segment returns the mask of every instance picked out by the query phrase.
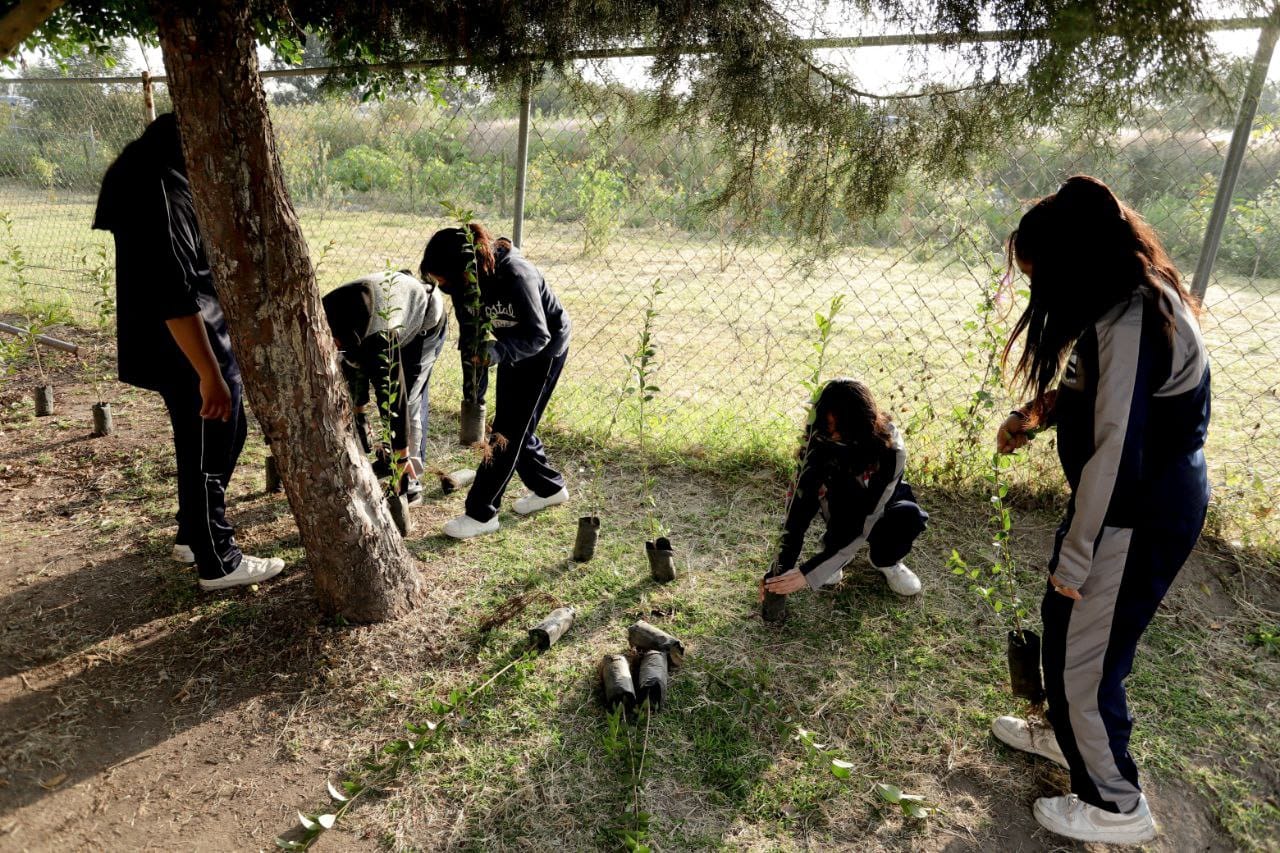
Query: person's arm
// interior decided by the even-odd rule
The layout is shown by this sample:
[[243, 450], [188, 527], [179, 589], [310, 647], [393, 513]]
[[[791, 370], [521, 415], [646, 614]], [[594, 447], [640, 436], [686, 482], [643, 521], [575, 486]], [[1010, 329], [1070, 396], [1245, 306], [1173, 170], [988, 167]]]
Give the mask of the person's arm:
[[997, 451], [1006, 454], [1014, 452], [1024, 446], [1040, 431], [1056, 425], [1056, 413], [1057, 389], [1050, 389], [1035, 399], [1024, 404], [1013, 410], [999, 428], [997, 435]]
[[509, 333], [498, 337], [489, 346], [491, 363], [509, 364], [521, 361], [542, 352], [552, 340], [541, 299], [539, 282], [534, 275], [518, 271], [511, 276], [512, 285], [511, 294], [515, 325]]
[[339, 361], [348, 390], [353, 409], [355, 430], [364, 452], [368, 454], [374, 450], [373, 443], [370, 435], [367, 414], [370, 397], [368, 377], [358, 364], [348, 358], [343, 354]]
[[1062, 543], [1052, 578], [1055, 589], [1075, 599], [1092, 570], [1095, 549], [1114, 504], [1123, 507], [1132, 503], [1136, 497], [1134, 487], [1141, 478], [1143, 441], [1146, 425], [1150, 366], [1142, 356], [1143, 302], [1135, 298], [1115, 321], [1097, 323], [1097, 374], [1093, 424], [1094, 450], [1084, 466], [1073, 495], [1074, 512]]
[[203, 318], [199, 313], [166, 319], [165, 323], [171, 335], [199, 377], [202, 406], [200, 414], [203, 419], [229, 421], [232, 405], [231, 393], [212, 350]]
[[151, 296], [173, 339], [199, 377], [202, 404], [201, 417], [213, 420], [229, 420], [231, 412], [231, 395], [211, 346], [198, 301], [195, 283], [199, 276], [208, 274], [201, 249], [200, 236], [190, 196], [177, 184], [167, 186], [164, 178], [157, 178], [145, 195], [144, 206], [148, 231], [162, 243], [155, 255], [154, 286]]
[[779, 546], [779, 551], [772, 571], [776, 577], [794, 568], [798, 559], [807, 530], [818, 510], [821, 481], [821, 471], [809, 455], [812, 451], [808, 451], [793, 492], [789, 496]]
[[[359, 363], [365, 374], [378, 377], [374, 385], [380, 413], [390, 428], [393, 459], [401, 467], [409, 461], [408, 446], [408, 385], [405, 380], [401, 349], [397, 341], [394, 346], [386, 333], [379, 332], [366, 338], [360, 348]], [[412, 472], [416, 477], [420, 472], [420, 467]]]

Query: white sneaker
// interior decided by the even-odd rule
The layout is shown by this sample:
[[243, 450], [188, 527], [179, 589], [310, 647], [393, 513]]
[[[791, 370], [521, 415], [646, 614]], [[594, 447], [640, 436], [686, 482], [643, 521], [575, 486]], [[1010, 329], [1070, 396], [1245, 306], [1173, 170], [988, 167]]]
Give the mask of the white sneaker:
[[460, 488], [471, 484], [475, 479], [476, 473], [474, 469], [460, 469], [448, 474], [448, 477]]
[[199, 578], [199, 585], [202, 590], [210, 591], [255, 584], [269, 579], [279, 574], [285, 566], [284, 561], [278, 558], [262, 558], [244, 555], [240, 564], [235, 571], [220, 578], [209, 579]]
[[1015, 749], [1043, 757], [1064, 768], [1068, 768], [1068, 764], [1051, 727], [1045, 726], [1032, 727], [1027, 721], [1011, 716], [999, 716], [992, 721], [992, 732], [998, 740]]
[[827, 582], [819, 586], [817, 592], [830, 593], [837, 591], [838, 586], [842, 583], [844, 575], [842, 569], [838, 569], [834, 576]]
[[486, 522], [478, 521], [465, 514], [448, 521], [443, 527], [443, 532], [450, 537], [457, 539], [467, 539], [499, 531], [499, 521], [497, 516]]
[[1036, 799], [1033, 808], [1035, 819], [1044, 828], [1056, 834], [1081, 841], [1114, 844], [1138, 844], [1152, 841], [1156, 836], [1156, 827], [1144, 795], [1140, 795], [1137, 807], [1128, 814], [1113, 813], [1086, 803], [1074, 795]]
[[874, 567], [884, 575], [891, 589], [896, 593], [903, 596], [913, 596], [919, 594], [922, 588], [921, 582], [916, 575], [900, 561], [889, 567]]
[[540, 510], [566, 502], [569, 497], [567, 489], [562, 487], [558, 492], [548, 497], [543, 498], [531, 493], [527, 493], [514, 502], [513, 508], [516, 513], [522, 515], [527, 515]]
[[171, 559], [179, 563], [190, 565], [195, 563], [195, 556], [193, 551], [188, 545], [182, 544], [174, 544], [171, 553]]

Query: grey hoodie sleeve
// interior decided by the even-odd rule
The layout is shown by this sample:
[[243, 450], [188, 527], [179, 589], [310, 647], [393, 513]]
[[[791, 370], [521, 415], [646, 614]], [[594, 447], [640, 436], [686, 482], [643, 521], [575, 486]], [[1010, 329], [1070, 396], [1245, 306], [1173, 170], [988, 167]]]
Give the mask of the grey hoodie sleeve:
[[512, 321], [510, 327], [499, 327], [495, 322], [494, 333], [496, 339], [490, 346], [491, 361], [500, 364], [512, 364], [536, 355], [543, 351], [552, 339], [542, 303], [539, 278], [536, 273], [512, 266], [507, 277]]

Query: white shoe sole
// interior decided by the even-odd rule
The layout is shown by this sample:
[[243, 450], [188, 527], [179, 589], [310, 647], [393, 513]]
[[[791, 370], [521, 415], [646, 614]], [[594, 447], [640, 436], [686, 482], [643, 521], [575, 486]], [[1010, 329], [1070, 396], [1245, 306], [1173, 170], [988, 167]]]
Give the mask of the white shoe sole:
[[1016, 734], [1006, 733], [1004, 729], [997, 726], [993, 719], [991, 730], [994, 737], [1002, 743], [1015, 750], [1047, 759], [1056, 765], [1064, 769], [1069, 769], [1067, 762], [1060, 752], [1056, 753], [1038, 745], [1042, 739], [1048, 739], [1055, 738], [1052, 728], [1042, 731], [1035, 741], [1030, 743], [1022, 741]]
[[1153, 822], [1141, 828], [1106, 830], [1105, 829], [1078, 831], [1057, 825], [1052, 816], [1042, 812], [1038, 799], [1033, 806], [1033, 814], [1038, 824], [1043, 828], [1059, 836], [1087, 843], [1100, 843], [1116, 845], [1137, 845], [1152, 841], [1158, 836]]
[[242, 576], [238, 578], [233, 573], [222, 578], [212, 579], [200, 578], [198, 584], [203, 591], [214, 591], [258, 584], [279, 575], [284, 569], [283, 561], [275, 560], [267, 569], [259, 574], [247, 577]]
[[174, 544], [170, 554], [170, 559], [184, 565], [193, 565], [195, 562], [195, 557], [189, 546], [179, 545]]

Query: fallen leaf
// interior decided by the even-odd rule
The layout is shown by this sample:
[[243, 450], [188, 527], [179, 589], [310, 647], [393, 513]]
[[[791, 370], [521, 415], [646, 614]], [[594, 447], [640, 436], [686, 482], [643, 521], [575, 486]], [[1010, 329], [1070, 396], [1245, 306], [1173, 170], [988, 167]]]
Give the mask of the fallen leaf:
[[63, 783], [67, 778], [67, 773], [63, 772], [55, 775], [48, 779], [39, 781], [39, 785], [46, 790], [53, 790]]

